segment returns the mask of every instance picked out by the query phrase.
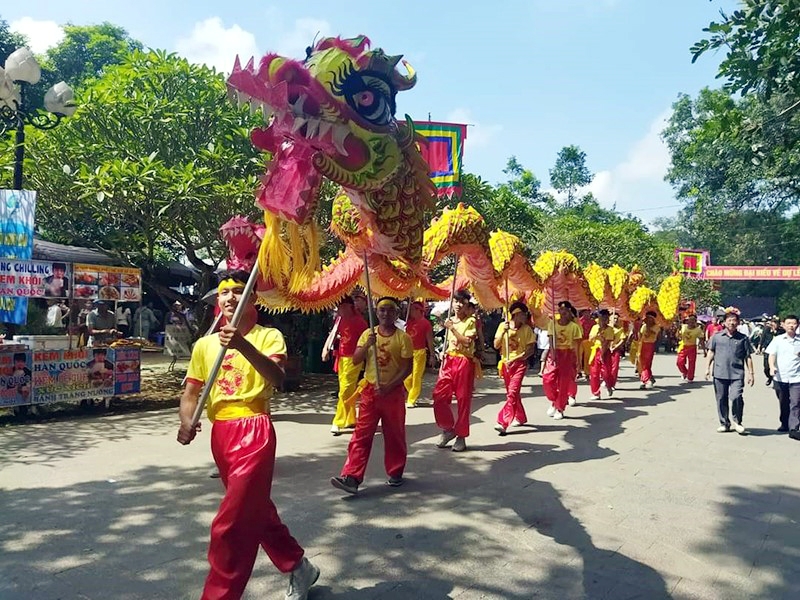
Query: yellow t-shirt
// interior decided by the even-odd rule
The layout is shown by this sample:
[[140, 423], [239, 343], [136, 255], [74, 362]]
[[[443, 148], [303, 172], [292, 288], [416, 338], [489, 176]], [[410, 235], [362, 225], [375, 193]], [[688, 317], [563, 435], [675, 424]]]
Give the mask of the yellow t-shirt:
[[574, 349], [575, 343], [581, 341], [583, 337], [582, 327], [577, 323], [572, 321], [566, 325], [559, 324], [557, 320], [551, 320], [548, 330], [548, 334], [555, 339], [555, 348], [560, 350], [569, 349]]
[[681, 328], [679, 334], [679, 339], [678, 352], [685, 347], [697, 346], [698, 340], [704, 339], [704, 331], [699, 325], [691, 329], [685, 324]]
[[524, 324], [518, 329], [511, 329], [495, 337], [501, 344], [501, 354], [505, 355], [505, 338], [508, 337], [508, 345], [509, 353], [507, 361], [512, 361], [522, 357], [530, 346], [536, 343], [536, 337], [533, 331], [529, 325]]
[[614, 336], [612, 343], [613, 346], [620, 344], [620, 349], [622, 346], [620, 343], [624, 341], [627, 337], [627, 331], [622, 327], [612, 327]]
[[[236, 350], [228, 349], [219, 372], [210, 392], [207, 404], [207, 415], [212, 422], [218, 420], [230, 420], [269, 412], [269, 401], [273, 394], [273, 386]], [[194, 346], [186, 378], [204, 385], [220, 350], [219, 334], [213, 334], [199, 339]], [[279, 330], [256, 325], [244, 336], [259, 352], [268, 357], [285, 357], [287, 352], [283, 336]]]
[[589, 340], [591, 343], [591, 349], [589, 361], [592, 362], [596, 353], [602, 350], [603, 344], [603, 340], [607, 341], [609, 346], [614, 340], [614, 328], [607, 326], [601, 331], [600, 324], [595, 324], [592, 328], [589, 336]]
[[[380, 369], [380, 382], [386, 383], [392, 380], [401, 370], [401, 359], [411, 359], [413, 355], [413, 345], [409, 335], [398, 329], [390, 336], [383, 336], [376, 326], [376, 345], [370, 348], [365, 359], [365, 379], [372, 384], [376, 383], [375, 361], [373, 354], [377, 347], [378, 365]], [[358, 341], [358, 346], [363, 347], [366, 343], [370, 333], [369, 329], [362, 333]]]
[[472, 359], [475, 353], [475, 345], [474, 341], [477, 335], [476, 321], [474, 317], [467, 317], [464, 321], [460, 321], [457, 317], [453, 317], [454, 329], [463, 336], [470, 338], [471, 341], [465, 345], [460, 344], [452, 332], [448, 332], [448, 354], [459, 355]]
[[640, 343], [655, 343], [657, 340], [662, 327], [655, 325], [651, 328], [648, 328], [646, 324], [641, 325], [639, 340], [640, 338]]

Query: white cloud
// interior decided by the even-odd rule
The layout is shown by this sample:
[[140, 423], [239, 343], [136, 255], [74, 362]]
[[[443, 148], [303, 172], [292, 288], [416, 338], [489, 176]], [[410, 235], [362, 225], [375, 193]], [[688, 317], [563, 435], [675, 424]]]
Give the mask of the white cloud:
[[9, 28], [14, 32], [22, 34], [29, 40], [29, 49], [36, 54], [43, 54], [48, 49], [60, 43], [64, 37], [64, 32], [61, 26], [55, 22], [50, 20], [36, 20], [30, 17], [24, 17], [10, 23]]
[[[652, 122], [647, 132], [633, 144], [624, 161], [609, 169], [597, 172], [591, 183], [580, 191], [581, 195], [590, 192], [606, 208], [615, 207], [618, 212], [625, 213], [629, 212], [647, 222], [657, 217], [674, 214], [678, 208], [673, 192], [664, 179], [670, 163], [670, 153], [660, 135], [671, 112], [667, 109]], [[551, 189], [547, 191], [562, 200], [563, 196]]]
[[281, 31], [275, 42], [274, 46], [270, 45], [270, 50], [283, 56], [300, 59], [305, 57], [305, 49], [311, 45], [317, 39], [331, 36], [332, 27], [327, 21], [313, 18], [299, 18], [294, 21], [290, 27], [277, 29], [273, 24], [272, 30]]
[[496, 124], [492, 125], [482, 124], [478, 121], [474, 119], [470, 110], [466, 108], [456, 108], [447, 115], [447, 121], [451, 122], [471, 125], [467, 128], [467, 135], [465, 143], [465, 152], [468, 150], [472, 151], [489, 146], [502, 130], [502, 126]]
[[260, 55], [254, 35], [235, 24], [226, 28], [219, 17], [212, 17], [196, 23], [189, 37], [179, 39], [176, 44], [177, 52], [192, 62], [205, 64], [222, 72], [230, 72], [237, 54], [242, 58], [244, 64], [252, 55], [258, 59]]

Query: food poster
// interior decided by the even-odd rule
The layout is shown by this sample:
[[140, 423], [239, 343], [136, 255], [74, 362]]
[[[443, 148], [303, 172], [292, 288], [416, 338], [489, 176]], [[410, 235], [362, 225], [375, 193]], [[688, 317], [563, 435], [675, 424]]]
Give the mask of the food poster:
[[85, 348], [73, 350], [46, 350], [33, 352], [33, 403], [38, 404], [106, 397], [129, 393], [137, 393], [140, 389], [140, 357], [138, 349]]
[[31, 384], [32, 380], [31, 357], [31, 352], [27, 350], [10, 351], [0, 350], [0, 405], [5, 407], [12, 406], [26, 405], [31, 403]]
[[69, 290], [71, 265], [66, 262], [5, 260], [0, 260], [0, 297], [53, 298], [65, 299], [69, 297]]
[[141, 376], [140, 372], [141, 358], [141, 351], [137, 348], [114, 348], [109, 350], [113, 353], [115, 380], [114, 390], [116, 395], [140, 393]]
[[75, 263], [73, 267], [74, 271], [74, 298], [79, 299], [96, 299], [115, 302], [142, 302], [141, 270], [135, 268], [115, 267]]

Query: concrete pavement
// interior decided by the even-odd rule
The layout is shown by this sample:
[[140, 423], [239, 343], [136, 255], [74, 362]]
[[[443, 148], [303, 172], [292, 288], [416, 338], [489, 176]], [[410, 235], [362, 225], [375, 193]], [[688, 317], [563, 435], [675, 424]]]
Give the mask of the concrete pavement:
[[[381, 600], [631, 598], [797, 599], [800, 595], [800, 443], [776, 433], [778, 402], [761, 377], [746, 393], [745, 420], [751, 435], [718, 434], [713, 393], [708, 383], [681, 384], [672, 355], [658, 355], [655, 364], [659, 387], [641, 392], [626, 362], [615, 399], [591, 402], [587, 384], [580, 384], [579, 402], [561, 422], [547, 418], [539, 378], [527, 377], [524, 397], [531, 424], [500, 438], [492, 428], [503, 396], [501, 380], [491, 376], [482, 380], [476, 393], [468, 452], [460, 454], [434, 448], [437, 432], [430, 407], [408, 412], [409, 457], [406, 486], [394, 490], [384, 484], [381, 439], [378, 435], [360, 497], [345, 497], [327, 483], [344, 462], [348, 436], [333, 438], [328, 431], [335, 401], [329, 394], [294, 394], [275, 401], [274, 416], [278, 437], [278, 463], [273, 496], [285, 522], [323, 572], [311, 599]], [[211, 465], [208, 426], [188, 448], [177, 445], [175, 409], [19, 424], [0, 428], [0, 596], [3, 600], [174, 599], [199, 597], [207, 567], [205, 556], [209, 526], [220, 497], [220, 482], [207, 477]], [[282, 598], [288, 581], [260, 554], [245, 598]]]

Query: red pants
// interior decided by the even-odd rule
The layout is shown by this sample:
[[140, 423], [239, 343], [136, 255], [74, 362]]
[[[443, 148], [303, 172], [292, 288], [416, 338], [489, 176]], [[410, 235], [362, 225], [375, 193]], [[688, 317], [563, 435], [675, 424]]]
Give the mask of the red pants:
[[604, 354], [598, 351], [595, 355], [590, 365], [589, 381], [591, 394], [594, 396], [600, 396], [600, 387], [601, 379], [606, 385], [608, 389], [614, 386], [611, 383], [610, 371], [611, 369], [611, 353], [607, 352]]
[[[472, 359], [462, 356], [446, 355], [443, 362], [439, 377], [432, 392], [434, 415], [437, 426], [441, 429], [447, 431], [453, 430], [458, 437], [467, 437], [469, 433], [472, 396], [474, 388], [475, 366]], [[457, 402], [457, 417], [454, 419], [450, 405], [454, 394]]]
[[342, 476], [351, 476], [361, 483], [364, 477], [374, 438], [380, 420], [385, 449], [384, 464], [388, 477], [402, 477], [406, 463], [407, 455], [405, 424], [405, 405], [407, 393], [402, 383], [380, 397], [376, 396], [373, 384], [367, 384], [360, 397], [356, 427], [348, 447], [348, 455], [341, 472]]
[[690, 381], [694, 380], [697, 355], [697, 346], [684, 346], [679, 352], [677, 358], [677, 365], [679, 370], [684, 377]]
[[608, 375], [609, 379], [608, 378], [607, 384], [612, 388], [616, 388], [619, 374], [620, 363], [622, 356], [622, 352], [616, 351], [611, 353], [610, 358], [610, 367]]
[[520, 393], [522, 382], [527, 370], [527, 362], [522, 360], [518, 360], [509, 365], [503, 365], [502, 372], [507, 392], [507, 399], [497, 416], [497, 421], [503, 428], [508, 428], [512, 421], [515, 419], [521, 424], [527, 423], [527, 419]]
[[555, 359], [551, 348], [543, 374], [543, 387], [546, 396], [558, 411], [563, 412], [568, 403], [568, 398], [577, 392], [577, 384], [575, 380], [577, 369], [575, 352], [571, 349], [557, 349]]
[[279, 571], [286, 573], [292, 571], [302, 559], [304, 552], [282, 522], [270, 497], [276, 448], [275, 432], [268, 415], [259, 415], [254, 417], [214, 422], [211, 435], [211, 448], [225, 491], [217, 514], [212, 523], [208, 556], [210, 567], [201, 600], [237, 600], [242, 596], [252, 571], [260, 544]]
[[640, 377], [641, 383], [647, 383], [653, 379], [652, 370], [652, 364], [655, 351], [655, 343], [648, 343], [640, 342], [639, 355]]

